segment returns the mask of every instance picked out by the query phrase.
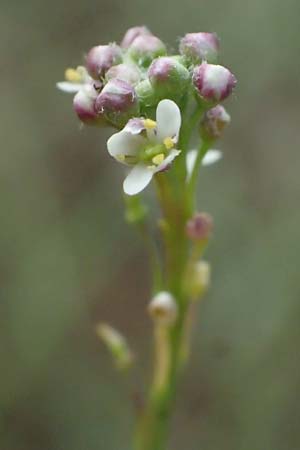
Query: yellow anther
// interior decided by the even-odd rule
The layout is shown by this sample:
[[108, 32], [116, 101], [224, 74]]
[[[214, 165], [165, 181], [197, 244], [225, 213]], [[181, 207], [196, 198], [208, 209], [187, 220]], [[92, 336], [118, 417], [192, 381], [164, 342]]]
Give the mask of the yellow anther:
[[150, 119], [145, 119], [144, 121], [144, 125], [146, 129], [154, 129], [156, 126], [157, 125], [156, 122]]
[[159, 165], [164, 161], [165, 157], [163, 153], [161, 153], [157, 155], [152, 158], [152, 162], [156, 165], [158, 166]]
[[174, 142], [172, 138], [170, 137], [166, 137], [168, 138], [165, 138], [163, 142], [166, 148], [167, 149], [169, 150], [173, 148], [174, 146]]
[[116, 156], [116, 159], [121, 162], [125, 162], [125, 155], [124, 154], [120, 154]]
[[65, 79], [70, 82], [78, 82], [82, 81], [82, 74], [80, 74], [78, 70], [71, 68], [67, 68], [65, 72]]

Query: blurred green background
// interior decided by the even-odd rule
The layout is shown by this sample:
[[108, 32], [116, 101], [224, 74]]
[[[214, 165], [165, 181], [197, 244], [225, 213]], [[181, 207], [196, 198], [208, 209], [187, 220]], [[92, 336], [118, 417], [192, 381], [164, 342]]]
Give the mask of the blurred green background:
[[[121, 192], [122, 168], [108, 157], [105, 146], [109, 131], [86, 128], [81, 130], [72, 109], [71, 98], [55, 90], [55, 82], [62, 79], [65, 67], [80, 64], [85, 51], [93, 45], [120, 39], [127, 28], [134, 25], [146, 24], [175, 50], [180, 36], [190, 31], [216, 31], [221, 38], [221, 61], [232, 69], [238, 79], [238, 88], [227, 106], [232, 116], [232, 124], [219, 146], [225, 153], [224, 161], [201, 172], [200, 209], [209, 211], [215, 218], [215, 236], [207, 256], [213, 267], [213, 286], [199, 310], [198, 325], [194, 335], [193, 356], [180, 391], [172, 427], [171, 450], [296, 450], [300, 448], [300, 368], [299, 193], [300, 2], [295, 0], [236, 0], [94, 1], [90, 0], [14, 1], [1, 0], [1, 162], [0, 278], [1, 282], [0, 327], [0, 450], [129, 450], [133, 423], [132, 397], [143, 391], [151, 350], [151, 325], [145, 313], [149, 289], [146, 255], [134, 231], [124, 222]], [[101, 320], [109, 321], [126, 334], [138, 356], [136, 372], [129, 378], [116, 373], [104, 348], [94, 335], [94, 325]]]

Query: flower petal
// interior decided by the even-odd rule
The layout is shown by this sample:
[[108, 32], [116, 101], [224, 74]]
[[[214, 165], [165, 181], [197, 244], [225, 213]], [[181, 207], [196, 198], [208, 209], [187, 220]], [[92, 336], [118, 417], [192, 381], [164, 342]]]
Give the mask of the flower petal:
[[64, 92], [71, 93], [77, 93], [81, 88], [82, 90], [83, 84], [81, 83], [76, 83], [65, 81], [61, 81], [63, 82], [58, 82], [56, 83], [56, 87], [60, 90]]
[[140, 134], [144, 131], [146, 130], [144, 123], [144, 120], [140, 118], [133, 118], [129, 120], [124, 128], [124, 131], [127, 131], [134, 135], [136, 134]]
[[176, 149], [172, 149], [169, 154], [164, 160], [154, 171], [155, 173], [163, 171], [169, 166], [172, 162], [181, 152], [181, 151]]
[[196, 161], [197, 153], [198, 151], [194, 149], [189, 151], [188, 151], [186, 155], [186, 162], [187, 174], [187, 178], [189, 178], [192, 172]]
[[220, 150], [214, 149], [210, 149], [205, 155], [202, 161], [202, 165], [204, 166], [208, 166], [218, 161], [222, 158], [222, 153]]
[[157, 107], [156, 113], [157, 129], [157, 138], [159, 142], [163, 141], [165, 138], [169, 137], [174, 138], [177, 142], [181, 124], [181, 115], [180, 110], [176, 103], [167, 99], [163, 99], [165, 100], [160, 101]]
[[123, 186], [124, 192], [128, 195], [135, 195], [142, 191], [150, 182], [153, 176], [153, 171], [143, 163], [140, 163], [133, 167], [133, 168], [129, 173], [124, 181]]
[[128, 155], [133, 156], [137, 154], [140, 149], [146, 142], [145, 138], [139, 135], [135, 135], [127, 131], [123, 130], [114, 134], [108, 139], [107, 144], [107, 148], [109, 153], [112, 157], [116, 158], [120, 155]]
[[[216, 162], [222, 158], [222, 153], [220, 150], [212, 149], [208, 150], [202, 161], [202, 165], [204, 166], [208, 166]], [[186, 156], [187, 178], [189, 179], [196, 161], [198, 150], [194, 149], [188, 152]]]

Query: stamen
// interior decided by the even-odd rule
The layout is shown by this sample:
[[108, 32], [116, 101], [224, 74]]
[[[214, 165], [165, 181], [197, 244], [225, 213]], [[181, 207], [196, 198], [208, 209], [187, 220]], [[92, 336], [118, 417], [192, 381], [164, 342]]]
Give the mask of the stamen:
[[116, 156], [116, 159], [120, 162], [125, 162], [125, 155], [124, 154], [120, 154]]
[[81, 74], [75, 69], [71, 68], [67, 68], [65, 72], [65, 79], [70, 82], [81, 82], [82, 80], [82, 74]]
[[166, 137], [168, 138], [165, 138], [163, 142], [167, 150], [169, 150], [173, 148], [174, 146], [174, 142], [172, 138], [170, 137]]
[[157, 125], [156, 122], [150, 119], [146, 119], [145, 118], [144, 123], [145, 128], [150, 130], [156, 128]]
[[164, 161], [165, 157], [166, 156], [162, 153], [161, 153], [157, 155], [152, 158], [152, 162], [156, 165], [158, 166], [159, 165]]

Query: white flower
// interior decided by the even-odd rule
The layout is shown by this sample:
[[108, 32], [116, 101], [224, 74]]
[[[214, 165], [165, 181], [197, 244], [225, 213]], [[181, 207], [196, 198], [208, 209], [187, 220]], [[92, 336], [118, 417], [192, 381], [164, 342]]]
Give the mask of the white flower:
[[[214, 149], [209, 149], [202, 160], [201, 164], [204, 166], [208, 166], [218, 161], [222, 158], [222, 153], [220, 150]], [[187, 178], [189, 179], [193, 170], [196, 160], [198, 152], [198, 150], [193, 149], [188, 152], [186, 156]]]
[[76, 93], [79, 91], [92, 81], [92, 78], [88, 74], [87, 70], [83, 66], [79, 66], [75, 69], [69, 68], [65, 70], [65, 81], [57, 82], [56, 87], [60, 90], [64, 92], [71, 93]]
[[124, 192], [129, 195], [135, 195], [142, 191], [150, 182], [154, 174], [165, 170], [178, 155], [181, 152], [175, 148], [178, 138], [181, 125], [181, 115], [179, 107], [171, 100], [165, 99], [159, 102], [156, 112], [156, 122], [152, 120], [140, 118], [132, 119], [126, 125], [123, 130], [111, 136], [107, 143], [108, 152], [118, 161], [122, 163], [133, 167], [127, 176], [123, 184]]

